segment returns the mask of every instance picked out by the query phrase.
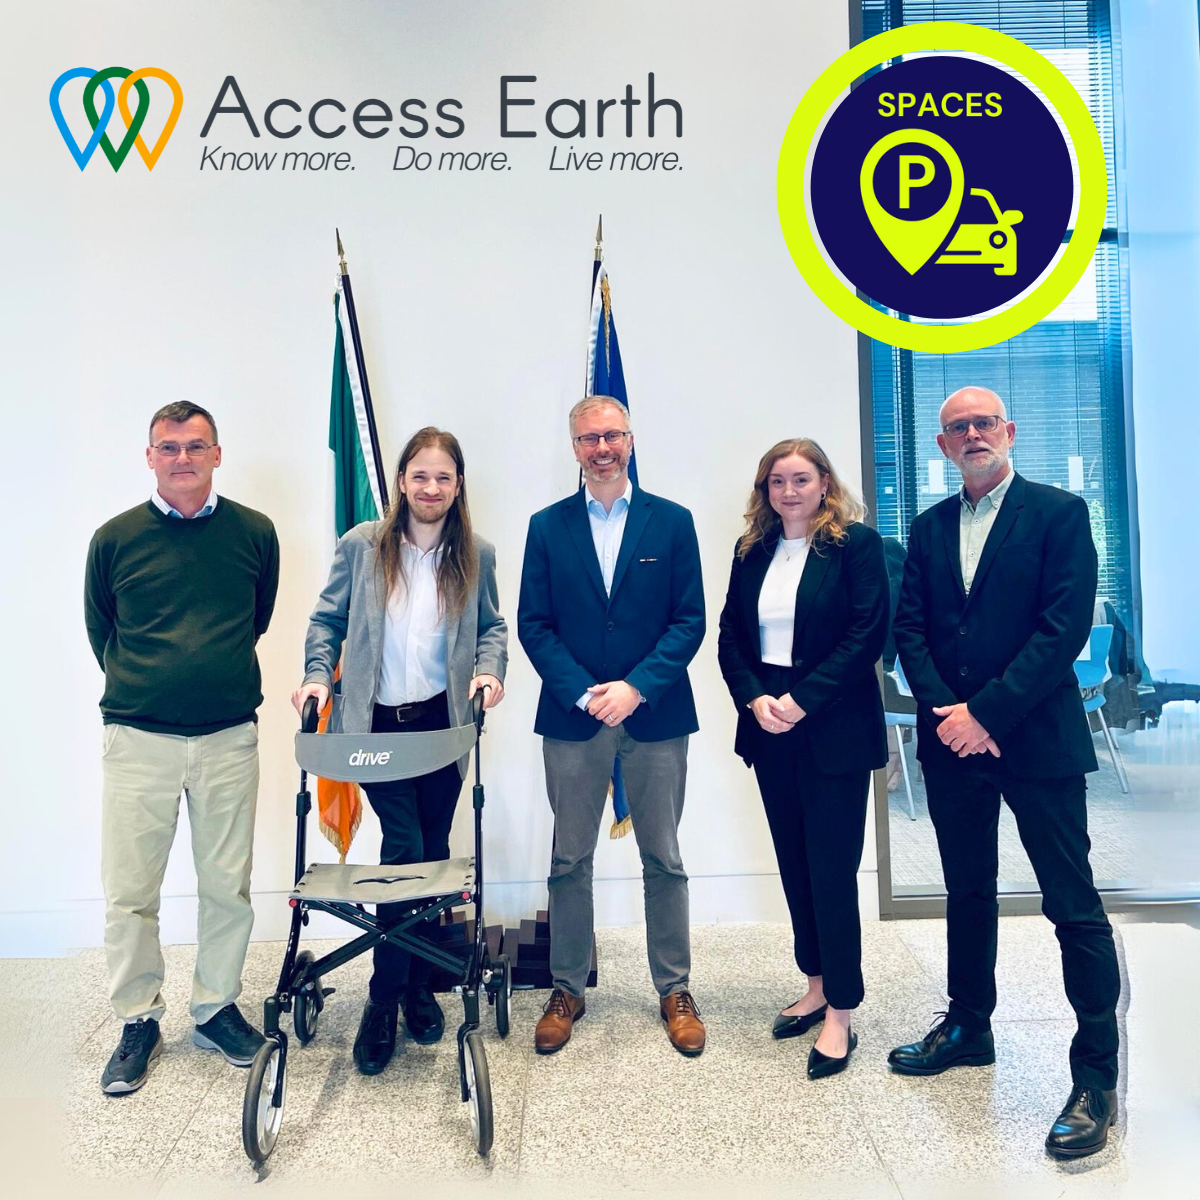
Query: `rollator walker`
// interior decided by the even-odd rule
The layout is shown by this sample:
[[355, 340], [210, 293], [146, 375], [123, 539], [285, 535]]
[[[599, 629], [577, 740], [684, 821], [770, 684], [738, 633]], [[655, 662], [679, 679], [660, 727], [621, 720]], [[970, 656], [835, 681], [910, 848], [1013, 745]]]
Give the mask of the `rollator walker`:
[[[250, 1066], [243, 1105], [242, 1134], [245, 1151], [256, 1167], [262, 1166], [275, 1148], [284, 1114], [289, 1039], [279, 1023], [283, 1014], [290, 1013], [296, 1041], [303, 1047], [314, 1038], [325, 1001], [334, 989], [321, 986], [324, 976], [386, 940], [458, 977], [465, 1015], [457, 1035], [460, 1099], [467, 1103], [476, 1152], [487, 1156], [493, 1141], [493, 1114], [490, 1082], [480, 1022], [481, 995], [494, 1007], [498, 1033], [505, 1038], [509, 1031], [513, 972], [507, 955], [490, 956], [484, 937], [482, 830], [484, 790], [481, 780], [479, 739], [484, 729], [483, 690], [475, 694], [472, 723], [447, 730], [369, 735], [317, 733], [316, 698], [306, 700], [294, 747], [301, 772], [296, 804], [295, 886], [289, 897], [292, 917], [284, 960], [276, 991], [264, 1001], [263, 1031], [266, 1039]], [[334, 780], [367, 783], [417, 777], [457, 761], [474, 748], [474, 856], [438, 862], [388, 866], [314, 863], [306, 869], [306, 818], [311, 808], [308, 773]], [[310, 911], [330, 913], [364, 932], [318, 960], [310, 950], [299, 951], [301, 932]], [[443, 913], [471, 903], [475, 910], [474, 937], [466, 957], [417, 933], [421, 923], [439, 921]], [[407, 910], [398, 922], [386, 928], [363, 905], [403, 903]]]

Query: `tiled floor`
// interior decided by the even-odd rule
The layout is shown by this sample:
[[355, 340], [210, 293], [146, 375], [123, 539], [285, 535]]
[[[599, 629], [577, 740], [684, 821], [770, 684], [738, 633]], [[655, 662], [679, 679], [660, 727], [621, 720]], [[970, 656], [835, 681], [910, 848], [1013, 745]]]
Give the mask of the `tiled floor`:
[[[4, 1022], [0, 1059], [19, 1099], [5, 1123], [41, 1152], [21, 1157], [41, 1195], [57, 1180], [77, 1195], [97, 1189], [127, 1196], [216, 1195], [257, 1187], [294, 1196], [313, 1194], [468, 1196], [508, 1192], [558, 1196], [754, 1194], [859, 1198], [1200, 1196], [1191, 1148], [1200, 1144], [1200, 1038], [1193, 1011], [1200, 984], [1200, 927], [1125, 917], [1117, 929], [1128, 976], [1122, 1018], [1125, 1047], [1120, 1128], [1105, 1153], [1066, 1167], [1044, 1157], [1041, 1139], [1070, 1087], [1065, 1055], [1074, 1023], [1063, 995], [1054, 933], [1042, 918], [1008, 918], [1002, 921], [996, 1067], [953, 1071], [931, 1080], [891, 1076], [883, 1064], [890, 1046], [919, 1036], [944, 1000], [943, 923], [935, 921], [871, 924], [864, 929], [868, 998], [857, 1019], [860, 1047], [845, 1074], [815, 1084], [802, 1069], [813, 1036], [776, 1044], [768, 1032], [773, 1013], [800, 990], [789, 960], [790, 931], [774, 924], [694, 928], [694, 988], [709, 1027], [709, 1048], [698, 1060], [683, 1059], [669, 1047], [658, 1021], [639, 928], [600, 932], [600, 983], [570, 1045], [553, 1058], [533, 1055], [530, 1032], [545, 993], [516, 993], [512, 1036], [502, 1043], [489, 1020], [486, 1039], [496, 1114], [495, 1147], [487, 1162], [472, 1150], [466, 1108], [458, 1101], [453, 1037], [432, 1048], [410, 1045], [377, 1079], [358, 1076], [349, 1057], [366, 981], [364, 959], [339, 972], [315, 1042], [291, 1055], [285, 1123], [275, 1155], [259, 1174], [240, 1149], [240, 1113], [245, 1074], [192, 1047], [185, 1005], [193, 947], [168, 948], [166, 1051], [143, 1091], [121, 1099], [101, 1095], [96, 1081], [118, 1033], [105, 1012], [103, 956], [89, 951], [70, 961], [9, 960], [0, 965], [13, 1016]], [[273, 985], [282, 947], [261, 942], [252, 947], [244, 982], [255, 1003]]]

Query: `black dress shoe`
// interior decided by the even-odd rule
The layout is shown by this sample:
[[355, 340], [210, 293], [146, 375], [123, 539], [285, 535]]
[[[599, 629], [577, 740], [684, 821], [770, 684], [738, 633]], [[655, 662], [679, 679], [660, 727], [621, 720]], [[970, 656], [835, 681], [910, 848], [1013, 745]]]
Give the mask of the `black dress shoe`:
[[1109, 1128], [1114, 1123], [1117, 1113], [1115, 1090], [1105, 1090], [1076, 1085], [1050, 1131], [1045, 1142], [1046, 1149], [1051, 1155], [1061, 1158], [1083, 1157], [1097, 1152], [1105, 1146]]
[[838, 1057], [828, 1056], [817, 1050], [815, 1046], [811, 1048], [807, 1065], [807, 1074], [809, 1079], [814, 1080], [839, 1073], [845, 1069], [858, 1042], [857, 1035], [850, 1030], [847, 1051], [844, 1056]]
[[774, 1021], [772, 1033], [776, 1039], [782, 1039], [800, 1036], [824, 1020], [828, 1005], [823, 1003], [819, 1008], [810, 1013], [799, 1015], [786, 1015], [782, 1012], [777, 1015]]
[[890, 1052], [887, 1063], [898, 1073], [917, 1075], [936, 1075], [953, 1066], [986, 1066], [996, 1062], [992, 1030], [973, 1032], [950, 1020], [948, 1016], [932, 1028], [922, 1041], [897, 1047]]
[[443, 1013], [432, 992], [426, 987], [417, 987], [409, 990], [404, 995], [402, 1003], [407, 1033], [415, 1041], [420, 1044], [431, 1044], [440, 1040], [444, 1032], [444, 1018]]
[[394, 1053], [396, 1041], [397, 1021], [397, 1005], [393, 1003], [377, 1003], [369, 999], [364, 1008], [353, 1050], [353, 1057], [358, 1070], [365, 1075], [376, 1075], [384, 1070]]

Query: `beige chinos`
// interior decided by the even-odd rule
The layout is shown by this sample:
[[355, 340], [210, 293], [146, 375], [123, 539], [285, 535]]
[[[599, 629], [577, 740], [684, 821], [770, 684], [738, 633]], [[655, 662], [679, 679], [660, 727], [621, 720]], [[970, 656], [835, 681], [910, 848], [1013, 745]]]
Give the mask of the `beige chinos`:
[[193, 736], [158, 734], [118, 724], [103, 727], [102, 875], [107, 904], [105, 946], [110, 979], [110, 999], [116, 1016], [127, 1023], [142, 1018], [161, 1020], [166, 1007], [162, 994], [164, 963], [159, 941], [160, 892], [176, 828], [181, 794], [186, 797], [198, 886], [198, 949], [190, 1007], [195, 1024], [202, 1024], [239, 996], [241, 974], [253, 921], [249, 892], [255, 808], [259, 773], [257, 724], [249, 721], [215, 733]]

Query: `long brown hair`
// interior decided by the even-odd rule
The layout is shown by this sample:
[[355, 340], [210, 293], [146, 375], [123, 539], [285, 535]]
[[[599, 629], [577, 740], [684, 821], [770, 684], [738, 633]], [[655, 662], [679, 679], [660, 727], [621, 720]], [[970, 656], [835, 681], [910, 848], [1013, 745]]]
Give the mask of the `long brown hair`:
[[436, 577], [439, 609], [457, 616], [461, 613], [470, 590], [476, 581], [478, 568], [476, 550], [466, 493], [464, 459], [458, 440], [450, 433], [427, 425], [411, 437], [400, 455], [395, 478], [393, 499], [379, 533], [378, 563], [382, 571], [385, 601], [395, 587], [407, 583], [402, 550], [408, 527], [410, 506], [400, 486], [408, 464], [415, 455], [426, 448], [441, 449], [453, 459], [459, 482], [459, 491], [446, 515], [438, 545], [442, 553], [436, 569]]
[[808, 535], [815, 550], [828, 543], [840, 544], [846, 540], [846, 526], [863, 519], [866, 513], [865, 507], [846, 487], [837, 476], [827, 455], [816, 442], [806, 437], [781, 441], [769, 449], [760, 460], [745, 514], [746, 528], [738, 544], [738, 556], [743, 559], [754, 546], [781, 526], [781, 519], [769, 503], [768, 480], [772, 469], [778, 460], [797, 454], [811, 462], [820, 474], [825, 497], [809, 526]]

